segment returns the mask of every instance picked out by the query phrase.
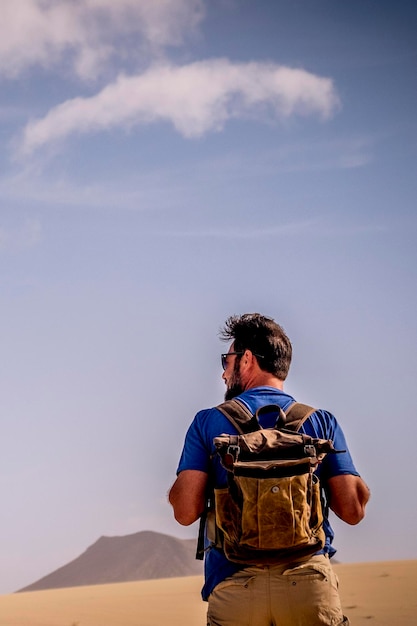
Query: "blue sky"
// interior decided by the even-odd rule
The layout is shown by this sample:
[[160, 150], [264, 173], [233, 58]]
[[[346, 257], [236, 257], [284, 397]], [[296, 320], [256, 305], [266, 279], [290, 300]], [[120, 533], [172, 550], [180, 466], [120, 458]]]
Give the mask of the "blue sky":
[[333, 411], [345, 430], [356, 465], [373, 490], [366, 520], [356, 528], [335, 521], [337, 556], [343, 562], [417, 558], [414, 454], [416, 349], [416, 185], [417, 10], [414, 2], [310, 0], [281, 1], [217, 0], [121, 0], [45, 1], [3, 0], [0, 51], [0, 307], [2, 458], [0, 480], [3, 506], [0, 575], [0, 594], [16, 590], [75, 558], [101, 535], [121, 535], [151, 529], [182, 537], [195, 537], [197, 527], [181, 528], [174, 522], [166, 499], [188, 425], [198, 409], [217, 404], [223, 397], [218, 329], [230, 314], [257, 311], [273, 316], [287, 331], [294, 345], [294, 358], [286, 389], [300, 400]]

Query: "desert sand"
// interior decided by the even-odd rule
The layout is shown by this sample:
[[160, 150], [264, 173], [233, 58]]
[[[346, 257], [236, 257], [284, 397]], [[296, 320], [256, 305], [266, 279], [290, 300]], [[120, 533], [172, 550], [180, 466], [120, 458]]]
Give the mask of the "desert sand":
[[[0, 596], [0, 626], [160, 626], [205, 626], [206, 604], [200, 600], [201, 576], [186, 577], [40, 591]], [[340, 589], [345, 613], [349, 616], [352, 626], [409, 626], [417, 623], [417, 560], [351, 564], [338, 564], [334, 566], [340, 581]]]

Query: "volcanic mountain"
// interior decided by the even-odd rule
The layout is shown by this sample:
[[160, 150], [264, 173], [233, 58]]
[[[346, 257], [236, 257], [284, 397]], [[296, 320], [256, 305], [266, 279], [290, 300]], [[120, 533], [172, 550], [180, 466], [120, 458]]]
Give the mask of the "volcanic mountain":
[[195, 560], [196, 540], [192, 539], [181, 539], [151, 531], [143, 531], [131, 535], [110, 537], [102, 536], [83, 553], [79, 557], [19, 591], [28, 591], [121, 582], [161, 578], [178, 577], [203, 574], [202, 561]]

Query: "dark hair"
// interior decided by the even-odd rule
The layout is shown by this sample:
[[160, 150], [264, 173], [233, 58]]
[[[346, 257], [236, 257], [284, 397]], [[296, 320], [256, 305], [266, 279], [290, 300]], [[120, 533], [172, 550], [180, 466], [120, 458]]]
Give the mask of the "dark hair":
[[273, 319], [257, 313], [248, 313], [239, 316], [235, 315], [229, 317], [220, 331], [220, 338], [225, 341], [233, 340], [234, 351], [241, 352], [247, 349], [254, 353], [262, 370], [269, 372], [281, 380], [285, 380], [289, 371], [292, 355], [292, 345], [284, 330]]

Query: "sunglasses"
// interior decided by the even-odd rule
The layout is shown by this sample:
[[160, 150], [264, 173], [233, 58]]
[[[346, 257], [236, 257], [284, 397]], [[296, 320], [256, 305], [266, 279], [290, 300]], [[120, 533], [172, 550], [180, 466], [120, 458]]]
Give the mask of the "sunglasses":
[[[221, 363], [223, 370], [225, 370], [227, 366], [227, 357], [231, 355], [243, 355], [245, 351], [235, 352], [232, 351], [227, 353], [221, 354]], [[258, 358], [259, 358], [263, 359], [264, 357], [265, 356], [254, 353], [252, 354]]]
[[242, 355], [245, 353], [241, 351], [239, 352], [230, 352], [222, 354], [221, 355], [221, 363], [223, 370], [225, 370], [227, 366], [227, 357], [231, 355]]

